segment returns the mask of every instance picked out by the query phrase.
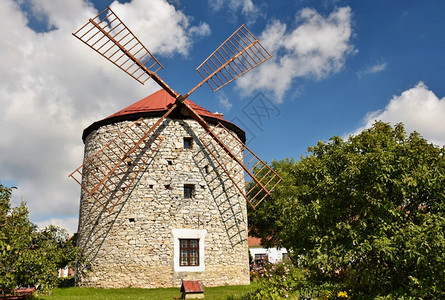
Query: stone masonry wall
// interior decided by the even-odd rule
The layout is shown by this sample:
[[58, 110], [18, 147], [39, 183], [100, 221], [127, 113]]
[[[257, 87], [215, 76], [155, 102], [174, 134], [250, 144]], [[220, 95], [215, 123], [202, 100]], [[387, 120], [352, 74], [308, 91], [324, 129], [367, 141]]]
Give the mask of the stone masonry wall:
[[[163, 139], [158, 151], [135, 180], [130, 189], [110, 213], [100, 204], [83, 191], [81, 195], [79, 229], [79, 244], [83, 249], [83, 257], [78, 266], [76, 283], [80, 286], [107, 287], [139, 287], [148, 288], [180, 286], [182, 280], [202, 280], [206, 286], [249, 284], [248, 248], [247, 243], [247, 217], [246, 202], [230, 180], [215, 161], [204, 148], [197, 137], [205, 131], [196, 121], [187, 119], [166, 119], [156, 131]], [[204, 249], [204, 270], [196, 272], [186, 272], [175, 270], [173, 229], [187, 229], [206, 230]], [[99, 150], [122, 130], [132, 122], [124, 122], [103, 126], [89, 135], [85, 142], [85, 160]], [[194, 186], [193, 198], [185, 199], [183, 193], [184, 184]], [[230, 160], [225, 160], [224, 165], [234, 165], [231, 171], [238, 176], [243, 176], [243, 172]], [[183, 149], [183, 137], [193, 137], [192, 149]], [[158, 119], [152, 118], [144, 120], [152, 125]], [[241, 150], [241, 144], [231, 145], [236, 149]]]

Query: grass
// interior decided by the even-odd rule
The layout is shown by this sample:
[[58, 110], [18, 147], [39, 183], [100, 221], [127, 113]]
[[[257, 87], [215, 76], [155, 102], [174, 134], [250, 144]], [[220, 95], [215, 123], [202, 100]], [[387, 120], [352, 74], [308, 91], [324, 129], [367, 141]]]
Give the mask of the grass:
[[[92, 288], [87, 288], [69, 287], [67, 288], [60, 288], [54, 289], [50, 295], [43, 295], [35, 297], [34, 299], [43, 300], [62, 299], [66, 300], [95, 299], [130, 299], [171, 300], [177, 297], [181, 297], [180, 288], [165, 288], [153, 289], [131, 288], [112, 289]], [[207, 287], [206, 286], [204, 295], [206, 300], [226, 300], [231, 296], [239, 296], [243, 294], [256, 289], [256, 284], [252, 283], [251, 285], [235, 286]]]

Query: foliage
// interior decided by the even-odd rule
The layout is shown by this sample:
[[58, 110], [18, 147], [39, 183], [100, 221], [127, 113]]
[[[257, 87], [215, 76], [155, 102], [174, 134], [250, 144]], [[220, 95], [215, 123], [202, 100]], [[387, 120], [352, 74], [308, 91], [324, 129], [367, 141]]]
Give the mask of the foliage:
[[262, 244], [285, 247], [291, 251], [294, 259], [310, 271], [311, 280], [318, 282], [330, 282], [336, 284], [352, 298], [405, 297], [444, 298], [445, 242], [444, 232], [445, 224], [445, 149], [429, 143], [416, 132], [406, 136], [402, 123], [393, 127], [386, 123], [376, 122], [373, 127], [345, 140], [334, 136], [328, 143], [320, 142], [309, 150], [309, 155], [298, 161], [287, 159], [273, 163], [273, 168], [285, 179], [272, 194], [270, 199], [264, 202], [254, 211], [249, 211], [249, 221], [252, 234], [262, 238]]
[[285, 263], [281, 263], [277, 264], [266, 264], [256, 278], [258, 285], [257, 289], [235, 299], [244, 299], [248, 300], [261, 299], [272, 299], [270, 300], [287, 299], [293, 296], [304, 285], [305, 279], [304, 271], [295, 267], [291, 264]]
[[339, 286], [326, 283], [316, 284], [309, 278], [310, 273], [306, 270], [295, 266], [289, 262], [274, 264], [267, 264], [264, 269], [257, 271], [256, 281], [258, 288], [242, 295], [237, 297], [231, 297], [230, 300], [246, 300], [273, 299], [277, 300], [286, 299], [311, 300], [315, 299], [324, 300], [334, 300], [338, 299], [343, 300], [350, 297], [347, 292], [341, 290]]
[[275, 300], [288, 298], [289, 296], [297, 290], [297, 286], [298, 282], [302, 280], [304, 275], [299, 270], [288, 264], [278, 263], [280, 264], [272, 264], [266, 265], [265, 271], [262, 278], [259, 282], [259, 287], [255, 295], [252, 299], [268, 299]]
[[10, 198], [13, 190], [0, 184], [0, 289], [8, 293], [12, 293], [14, 288], [24, 286], [36, 286], [41, 291], [46, 292], [58, 284], [58, 269], [64, 267], [69, 263], [75, 259], [77, 251], [73, 241], [69, 241], [66, 231], [54, 226], [49, 226], [39, 231], [35, 225], [29, 221], [28, 211], [24, 202], [18, 207], [11, 207]]

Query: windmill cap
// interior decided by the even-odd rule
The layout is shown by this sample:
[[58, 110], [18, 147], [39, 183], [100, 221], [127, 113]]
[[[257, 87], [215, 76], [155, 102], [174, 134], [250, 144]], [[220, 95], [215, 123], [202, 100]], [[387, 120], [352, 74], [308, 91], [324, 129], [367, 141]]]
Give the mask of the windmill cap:
[[[124, 121], [133, 121], [143, 117], [159, 117], [163, 115], [175, 101], [175, 98], [162, 89], [119, 111], [101, 120], [94, 122], [83, 131], [82, 139], [84, 141], [89, 134], [103, 126]], [[244, 143], [246, 139], [244, 131], [236, 125], [224, 119], [221, 113], [213, 113], [186, 98], [185, 102], [202, 117], [209, 123], [214, 124], [221, 123], [230, 130], [236, 134]], [[173, 118], [186, 118], [188, 117], [180, 113], [179, 109], [178, 112], [169, 116]]]

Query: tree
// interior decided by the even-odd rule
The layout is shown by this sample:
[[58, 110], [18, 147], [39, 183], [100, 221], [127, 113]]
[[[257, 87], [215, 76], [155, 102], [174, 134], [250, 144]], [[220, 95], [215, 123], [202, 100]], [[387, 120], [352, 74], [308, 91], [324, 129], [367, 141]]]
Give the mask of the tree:
[[28, 212], [27, 207], [23, 201], [19, 207], [11, 207], [10, 198], [13, 190], [0, 184], [0, 289], [10, 295], [16, 287], [27, 286], [36, 286], [40, 290], [45, 292], [57, 285], [59, 280], [57, 270], [64, 267], [74, 260], [78, 251], [73, 241], [68, 239], [68, 235], [66, 231], [60, 228], [53, 226], [49, 226], [39, 231], [36, 225], [29, 221]]
[[253, 235], [260, 237], [265, 244], [282, 246], [288, 248], [301, 265], [309, 269], [312, 280], [336, 282], [342, 289], [346, 289], [357, 298], [399, 297], [406, 296], [421, 297], [425, 299], [444, 298], [445, 242], [444, 232], [445, 226], [445, 149], [429, 143], [416, 132], [406, 135], [402, 124], [398, 124], [393, 128], [384, 122], [376, 122], [373, 127], [345, 140], [334, 136], [328, 143], [321, 142], [308, 149], [309, 155], [297, 161], [287, 159], [273, 163], [273, 167], [284, 178], [284, 182], [278, 186], [268, 201], [264, 201], [256, 211], [249, 212], [249, 224]]

